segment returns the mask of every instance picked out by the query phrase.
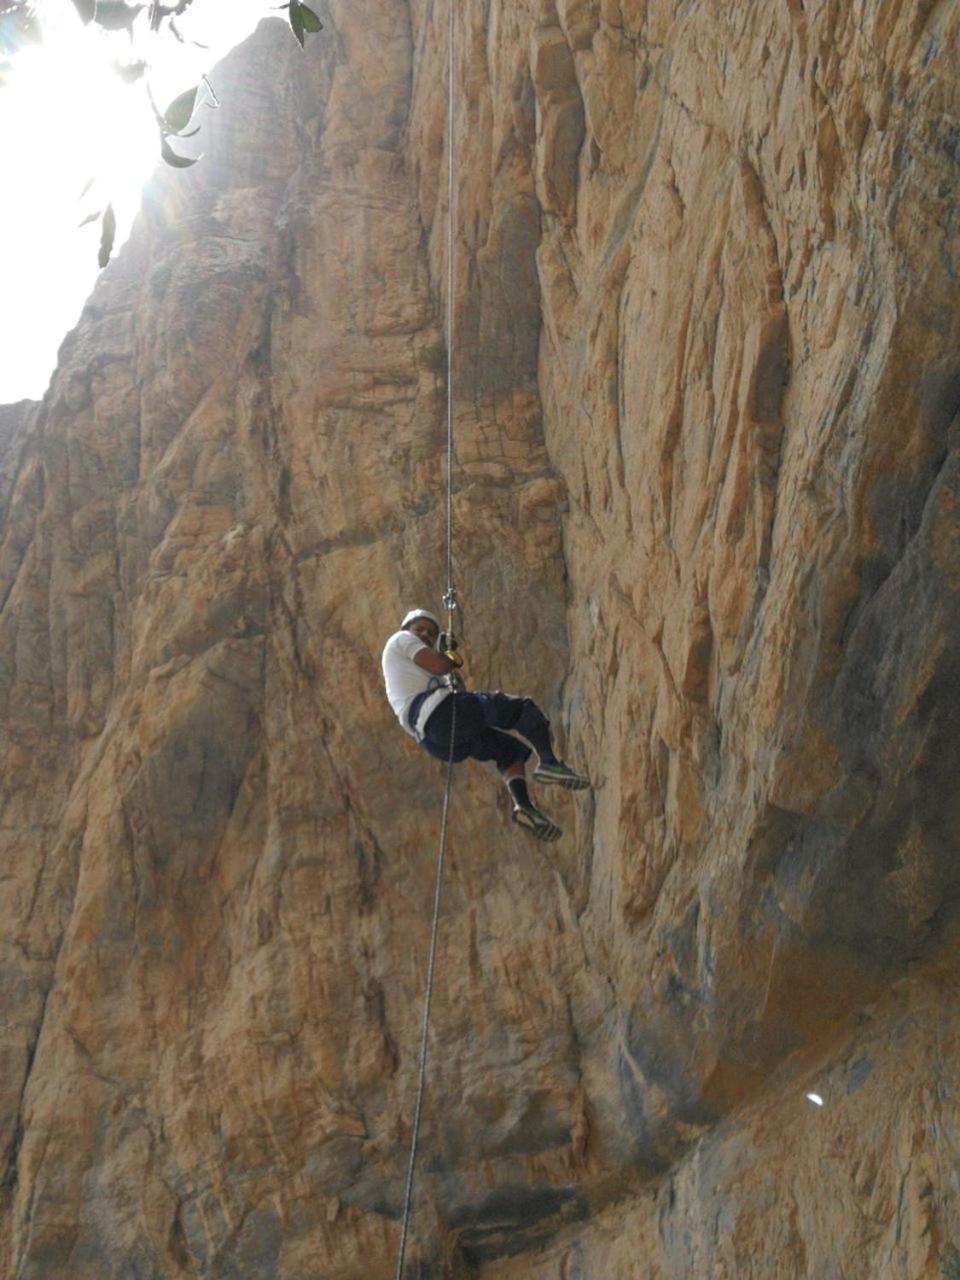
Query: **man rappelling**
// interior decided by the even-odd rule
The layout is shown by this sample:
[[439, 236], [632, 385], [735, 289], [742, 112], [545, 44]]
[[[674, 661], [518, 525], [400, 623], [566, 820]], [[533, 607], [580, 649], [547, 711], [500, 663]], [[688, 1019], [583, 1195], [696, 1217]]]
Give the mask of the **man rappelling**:
[[539, 759], [532, 776], [538, 782], [578, 791], [589, 787], [589, 780], [568, 767], [553, 751], [547, 718], [532, 700], [499, 692], [467, 692], [459, 673], [462, 662], [454, 635], [442, 632], [437, 618], [427, 610], [411, 609], [403, 619], [400, 629], [388, 638], [381, 658], [387, 697], [402, 726], [432, 757], [456, 763], [468, 758], [494, 762], [512, 798], [512, 820], [539, 839], [553, 842], [561, 835], [561, 829], [531, 802], [524, 773], [532, 750], [514, 734], [520, 734], [535, 750]]

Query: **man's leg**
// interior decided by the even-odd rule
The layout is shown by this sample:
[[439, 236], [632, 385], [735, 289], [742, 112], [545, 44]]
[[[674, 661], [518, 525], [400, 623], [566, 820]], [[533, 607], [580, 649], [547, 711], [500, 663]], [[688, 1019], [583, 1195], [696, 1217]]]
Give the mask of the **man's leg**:
[[557, 840], [562, 833], [561, 828], [538, 809], [530, 799], [525, 780], [525, 767], [530, 755], [530, 749], [516, 738], [500, 730], [485, 727], [471, 746], [470, 757], [480, 760], [491, 760], [495, 763], [513, 801], [512, 820], [539, 839], [550, 841]]
[[[516, 737], [490, 726], [488, 710], [483, 701], [492, 695], [457, 693], [439, 704], [425, 726], [425, 736], [420, 745], [431, 755], [440, 760], [450, 759], [451, 733], [453, 729], [453, 761], [460, 761], [469, 756], [480, 761], [493, 761], [510, 792], [513, 803], [512, 819], [539, 839], [552, 840], [559, 838], [561, 829], [532, 804], [526, 787], [525, 766], [531, 754], [530, 749]], [[508, 699], [518, 704], [521, 699]], [[505, 700], [508, 695], [498, 695]]]
[[498, 691], [493, 693], [477, 693], [477, 697], [482, 703], [487, 724], [496, 729], [513, 731], [524, 737], [535, 749], [539, 758], [533, 776], [536, 781], [576, 790], [589, 788], [589, 779], [578, 774], [555, 756], [551, 740], [549, 720], [532, 699], [513, 696]]

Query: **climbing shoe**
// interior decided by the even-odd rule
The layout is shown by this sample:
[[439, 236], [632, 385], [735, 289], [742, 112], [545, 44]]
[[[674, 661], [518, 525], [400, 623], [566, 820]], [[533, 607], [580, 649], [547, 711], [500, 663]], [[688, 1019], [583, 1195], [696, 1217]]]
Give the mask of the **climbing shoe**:
[[518, 825], [530, 832], [535, 838], [546, 841], [556, 841], [562, 833], [561, 828], [547, 817], [531, 804], [515, 804], [512, 813], [512, 820]]
[[578, 774], [562, 761], [558, 761], [551, 763], [539, 762], [533, 772], [533, 779], [538, 782], [550, 785], [558, 785], [566, 789], [579, 790], [589, 788], [590, 784], [589, 779]]

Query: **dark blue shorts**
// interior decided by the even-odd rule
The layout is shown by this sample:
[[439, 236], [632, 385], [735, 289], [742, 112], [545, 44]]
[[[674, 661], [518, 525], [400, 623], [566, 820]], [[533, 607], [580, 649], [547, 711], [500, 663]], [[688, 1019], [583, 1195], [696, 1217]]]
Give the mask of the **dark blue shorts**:
[[[452, 761], [458, 762], [470, 757], [480, 761], [494, 761], [498, 770], [504, 772], [513, 765], [526, 762], [531, 754], [531, 748], [505, 730], [515, 729], [523, 720], [522, 729], [533, 712], [547, 724], [531, 700], [496, 692], [457, 692], [442, 701], [430, 716], [424, 728], [424, 737], [420, 744], [431, 756], [444, 761], [451, 759], [451, 723], [454, 730]], [[414, 706], [413, 716], [419, 708]]]

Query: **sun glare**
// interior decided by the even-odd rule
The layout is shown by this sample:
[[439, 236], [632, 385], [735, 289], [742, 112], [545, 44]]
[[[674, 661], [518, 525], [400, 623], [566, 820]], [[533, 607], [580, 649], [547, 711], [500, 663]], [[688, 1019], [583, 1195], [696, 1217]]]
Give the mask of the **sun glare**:
[[192, 84], [272, 10], [266, 0], [197, 0], [179, 21], [183, 37], [209, 47], [178, 43], [168, 32], [152, 33], [138, 20], [133, 41], [125, 32], [106, 33], [94, 25], [84, 26], [67, 0], [35, 4], [43, 25], [43, 41], [16, 54], [11, 75], [0, 90], [0, 143], [3, 159], [3, 195], [0, 199], [0, 403], [41, 396], [46, 389], [60, 342], [76, 320], [98, 274], [99, 219], [81, 227], [82, 220], [112, 204], [117, 217], [116, 248], [125, 240], [139, 205], [143, 183], [160, 162], [157, 126], [142, 83], [126, 84], [115, 67], [147, 60], [147, 81], [160, 108]]

